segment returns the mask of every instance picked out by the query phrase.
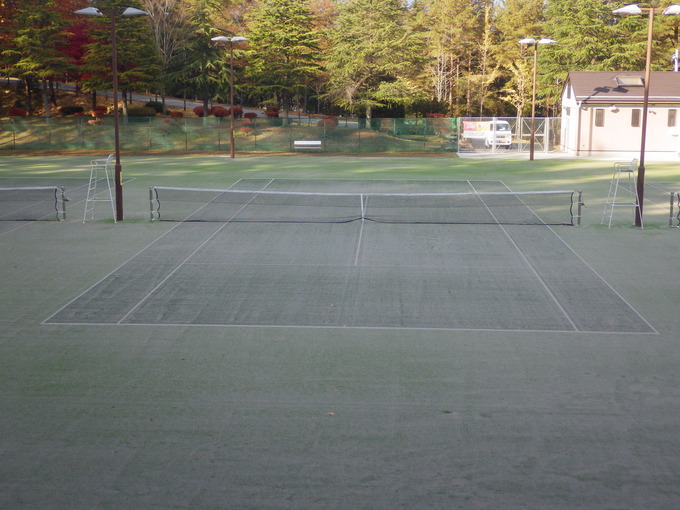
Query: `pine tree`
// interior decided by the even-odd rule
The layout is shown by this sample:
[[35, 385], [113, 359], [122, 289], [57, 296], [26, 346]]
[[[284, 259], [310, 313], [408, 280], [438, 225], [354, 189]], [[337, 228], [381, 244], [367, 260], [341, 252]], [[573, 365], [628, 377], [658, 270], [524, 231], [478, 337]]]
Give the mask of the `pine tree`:
[[478, 20], [475, 10], [475, 3], [471, 0], [424, 0], [415, 6], [419, 9], [418, 22], [426, 35], [428, 48], [427, 52], [428, 60], [426, 71], [429, 79], [433, 97], [440, 103], [446, 103], [449, 116], [454, 116], [460, 113], [463, 94], [461, 88], [462, 82], [461, 78], [473, 53], [478, 37]]
[[119, 15], [128, 7], [140, 7], [132, 0], [98, 0], [95, 6], [105, 14], [91, 21], [91, 35], [93, 42], [88, 45], [85, 57], [85, 69], [88, 75], [83, 81], [83, 88], [90, 91], [107, 90], [111, 87], [112, 80], [111, 65], [111, 16], [115, 15], [116, 40], [118, 67], [118, 83], [124, 99], [123, 106], [125, 115], [127, 91], [142, 91], [156, 88], [160, 71], [159, 58], [154, 47], [148, 23], [143, 17], [126, 17]]
[[[569, 71], [576, 70], [614, 70], [618, 68], [624, 70], [629, 67], [616, 57], [617, 47], [625, 53], [630, 49], [615, 26], [616, 17], [612, 13], [612, 9], [620, 7], [620, 3], [607, 0], [548, 0], [546, 11], [545, 36], [555, 40], [556, 44], [541, 46], [539, 53], [539, 65], [538, 90], [542, 91], [550, 104], [558, 105], [563, 85]], [[647, 21], [639, 17], [631, 17], [623, 22], [637, 24]]]
[[214, 12], [213, 0], [198, 0], [190, 10], [189, 26], [190, 34], [186, 42], [173, 59], [168, 70], [169, 80], [174, 83], [173, 90], [185, 93], [190, 92], [196, 97], [203, 101], [203, 117], [207, 116], [209, 112], [209, 102], [213, 98], [226, 93], [225, 84], [229, 82], [228, 76], [229, 68], [222, 50], [210, 39], [219, 34], [212, 24], [212, 16]]
[[533, 63], [527, 58], [525, 49], [518, 43], [520, 39], [531, 38], [539, 39], [544, 36], [545, 0], [505, 0], [503, 8], [499, 13], [497, 25], [499, 32], [499, 51], [498, 56], [505, 72], [503, 79], [504, 85], [500, 92], [504, 101], [513, 106], [518, 119], [529, 112], [525, 111], [531, 100], [533, 73]]
[[406, 104], [422, 97], [414, 79], [422, 62], [424, 45], [419, 33], [415, 32], [409, 22], [408, 11], [399, 0], [350, 0], [340, 5], [335, 25], [328, 34], [332, 45], [328, 55], [327, 69], [329, 73], [329, 95], [337, 105], [358, 113], [365, 112], [367, 118], [371, 118], [373, 108], [390, 104]]
[[68, 57], [57, 49], [64, 41], [65, 35], [62, 31], [64, 23], [52, 8], [55, 0], [38, 1], [27, 2], [16, 13], [11, 32], [12, 36], [8, 42], [10, 47], [2, 52], [5, 61], [12, 69], [12, 74], [23, 79], [26, 87], [26, 104], [28, 111], [32, 112], [30, 94], [32, 83], [37, 80], [41, 83], [44, 111], [46, 117], [50, 116], [48, 85], [48, 80], [54, 76], [65, 72], [69, 68]]
[[255, 92], [271, 96], [288, 111], [294, 97], [304, 95], [320, 71], [319, 35], [316, 30], [314, 17], [308, 6], [308, 0], [265, 0], [259, 7], [252, 11], [247, 21], [250, 50], [246, 53], [247, 75]]

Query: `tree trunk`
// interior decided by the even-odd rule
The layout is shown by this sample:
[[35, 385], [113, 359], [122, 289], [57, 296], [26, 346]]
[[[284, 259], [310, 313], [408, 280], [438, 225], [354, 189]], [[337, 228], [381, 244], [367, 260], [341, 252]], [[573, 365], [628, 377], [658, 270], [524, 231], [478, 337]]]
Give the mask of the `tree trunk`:
[[126, 90], [123, 90], [121, 94], [122, 98], [122, 116], [127, 118], [128, 114], [128, 94]]
[[54, 84], [54, 80], [50, 79], [48, 82], [49, 89], [50, 95], [50, 101], [53, 106], [58, 106], [55, 87]]
[[29, 115], [32, 116], [33, 114], [33, 109], [31, 97], [31, 83], [29, 78], [24, 78], [24, 83], [26, 98], [26, 109]]
[[44, 117], [49, 118], [50, 116], [50, 106], [47, 79], [43, 77], [41, 86], [41, 90], [43, 102], [44, 113]]

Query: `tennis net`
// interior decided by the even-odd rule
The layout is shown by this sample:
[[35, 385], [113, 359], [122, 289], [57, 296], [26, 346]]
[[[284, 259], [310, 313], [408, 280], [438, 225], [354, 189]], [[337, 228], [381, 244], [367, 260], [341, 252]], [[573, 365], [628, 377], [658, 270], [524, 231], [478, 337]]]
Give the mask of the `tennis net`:
[[218, 189], [150, 187], [149, 194], [151, 220], [184, 221], [314, 223], [340, 223], [364, 220], [385, 223], [478, 224], [566, 225], [579, 225], [582, 203], [580, 191], [480, 192], [408, 193], [331, 193]]
[[48, 186], [40, 187], [6, 187], [0, 188], [0, 220], [30, 221], [35, 220], [66, 220], [66, 200], [64, 187]]

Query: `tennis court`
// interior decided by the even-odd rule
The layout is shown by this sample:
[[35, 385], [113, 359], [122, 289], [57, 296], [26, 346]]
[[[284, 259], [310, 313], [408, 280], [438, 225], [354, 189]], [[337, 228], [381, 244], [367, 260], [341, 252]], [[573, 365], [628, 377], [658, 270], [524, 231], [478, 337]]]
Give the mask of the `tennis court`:
[[[644, 231], [633, 226], [630, 211], [618, 210], [611, 228], [600, 224], [611, 176], [611, 162], [578, 160], [543, 161], [336, 157], [243, 158], [126, 156], [123, 160], [126, 220], [114, 224], [109, 203], [97, 205], [96, 220], [82, 223], [91, 155], [46, 158], [0, 157], [0, 187], [65, 188], [66, 219], [53, 217], [58, 198], [48, 195], [49, 219], [0, 221], [1, 284], [0, 335], [0, 508], [270, 508], [433, 508], [676, 509], [680, 503], [680, 344], [677, 333], [679, 229], [669, 227], [669, 193], [680, 189], [676, 163], [649, 162]], [[578, 199], [569, 190], [583, 190], [582, 226], [577, 226]]]
[[[181, 223], [47, 320], [47, 324], [160, 324], [325, 327], [467, 329], [582, 331], [651, 333], [655, 331], [546, 224], [519, 224], [538, 215], [514, 194], [512, 207], [505, 200], [500, 206], [486, 203], [509, 189], [499, 181], [438, 182], [435, 189], [488, 191], [482, 218], [471, 225], [473, 212], [466, 210], [462, 225], [454, 218], [460, 195], [453, 195], [443, 215], [437, 204], [437, 222], [409, 222], [431, 204], [434, 183], [417, 181], [307, 181], [249, 179], [236, 182], [236, 190], [278, 190], [289, 200], [291, 190], [330, 194], [312, 196], [323, 199], [318, 206], [297, 200], [284, 206], [280, 201], [253, 206], [254, 197], [247, 194], [245, 200], [257, 211], [236, 222], [234, 208], [242, 212], [244, 200], [218, 207], [226, 221], [196, 223], [196, 214], [203, 215], [205, 207], [217, 205], [214, 197], [187, 216], [192, 222]], [[379, 197], [389, 197], [390, 222], [350, 221], [344, 202], [336, 222], [327, 210], [332, 199], [359, 189], [381, 190]], [[414, 202], [407, 205], [388, 194], [406, 190]], [[281, 220], [285, 208], [296, 208], [297, 220]], [[567, 212], [572, 209], [571, 201], [560, 205]], [[395, 207], [399, 209], [400, 219], [395, 220]], [[509, 225], [497, 223], [502, 216]], [[169, 208], [163, 201], [159, 211]]]

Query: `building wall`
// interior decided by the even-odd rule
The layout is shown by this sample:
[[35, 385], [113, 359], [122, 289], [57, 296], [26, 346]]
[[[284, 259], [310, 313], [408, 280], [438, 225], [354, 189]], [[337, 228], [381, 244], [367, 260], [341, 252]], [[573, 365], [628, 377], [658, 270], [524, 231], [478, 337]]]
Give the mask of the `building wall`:
[[[602, 152], [639, 153], [641, 145], [642, 125], [642, 106], [631, 106], [579, 107], [573, 96], [565, 90], [562, 100], [562, 113], [563, 117], [561, 143], [564, 152], [588, 156]], [[652, 152], [674, 154], [680, 153], [680, 139], [678, 126], [680, 126], [680, 104], [672, 107], [650, 105], [648, 109], [646, 147], [646, 152]], [[669, 110], [675, 110], [676, 126], [669, 127]], [[638, 126], [631, 125], [635, 109], [639, 114]], [[603, 121], [598, 125], [598, 120]]]

